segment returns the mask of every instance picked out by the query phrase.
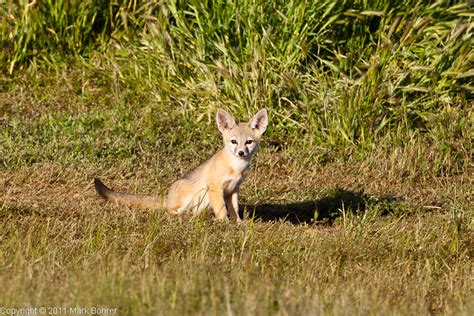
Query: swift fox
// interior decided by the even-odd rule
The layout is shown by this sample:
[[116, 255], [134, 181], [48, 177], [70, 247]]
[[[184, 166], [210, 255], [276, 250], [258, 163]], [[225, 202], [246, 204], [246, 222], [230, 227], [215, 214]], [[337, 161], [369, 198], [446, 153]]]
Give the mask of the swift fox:
[[268, 125], [268, 115], [266, 109], [261, 110], [247, 123], [236, 123], [232, 116], [223, 110], [218, 108], [216, 118], [217, 126], [223, 137], [224, 147], [187, 175], [173, 183], [165, 197], [157, 198], [149, 196], [133, 195], [115, 192], [106, 187], [99, 179], [94, 179], [95, 189], [100, 196], [108, 200], [127, 205], [143, 208], [165, 208], [171, 213], [178, 214], [188, 211], [198, 214], [210, 206], [213, 211], [217, 220], [226, 219], [228, 215], [237, 222], [241, 221], [238, 211], [238, 198], [239, 188], [245, 177], [252, 157], [258, 150], [261, 137]]

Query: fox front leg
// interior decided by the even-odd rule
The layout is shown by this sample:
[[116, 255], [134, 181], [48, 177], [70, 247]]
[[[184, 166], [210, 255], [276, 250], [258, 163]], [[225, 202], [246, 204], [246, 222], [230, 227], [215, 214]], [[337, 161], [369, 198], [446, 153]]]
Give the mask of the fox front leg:
[[224, 199], [223, 190], [216, 190], [210, 189], [209, 192], [210, 201], [210, 205], [214, 213], [217, 220], [226, 220], [227, 218], [227, 210]]
[[226, 197], [226, 203], [230, 218], [231, 217], [237, 224], [241, 223], [241, 219], [239, 215], [238, 197], [238, 193], [237, 191], [232, 194]]

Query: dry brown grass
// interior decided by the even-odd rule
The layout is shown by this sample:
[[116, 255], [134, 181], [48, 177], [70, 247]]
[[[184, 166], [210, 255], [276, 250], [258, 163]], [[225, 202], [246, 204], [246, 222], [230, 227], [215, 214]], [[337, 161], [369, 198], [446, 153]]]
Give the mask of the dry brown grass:
[[[151, 193], [163, 190], [173, 177], [167, 176], [160, 182], [152, 170], [161, 170], [165, 162], [153, 161], [130, 174], [131, 163], [119, 163], [105, 167], [99, 164], [66, 167], [52, 162], [1, 171], [1, 205], [0, 282], [5, 285], [0, 303], [4, 306], [107, 306], [119, 308], [120, 314], [219, 314], [229, 312], [237, 314], [424, 314], [435, 313], [468, 315], [472, 310], [472, 179], [465, 174], [445, 178], [427, 177], [402, 177], [403, 171], [378, 168], [367, 162], [332, 163], [325, 166], [307, 164], [303, 158], [295, 159], [283, 152], [264, 150], [257, 158], [242, 193], [244, 202], [256, 207], [255, 222], [248, 218], [240, 227], [230, 223], [216, 223], [208, 218], [175, 217], [160, 211], [138, 211], [103, 203], [94, 193], [91, 178], [99, 173], [115, 187], [134, 192]], [[298, 224], [295, 218], [307, 219], [312, 210], [290, 203], [330, 199], [332, 203], [318, 205], [331, 208], [342, 207], [337, 199], [364, 198], [358, 210], [341, 209], [320, 210], [321, 217], [335, 211], [331, 224]], [[274, 214], [271, 207], [261, 208], [261, 204], [273, 204]], [[343, 197], [341, 191], [352, 193]]]

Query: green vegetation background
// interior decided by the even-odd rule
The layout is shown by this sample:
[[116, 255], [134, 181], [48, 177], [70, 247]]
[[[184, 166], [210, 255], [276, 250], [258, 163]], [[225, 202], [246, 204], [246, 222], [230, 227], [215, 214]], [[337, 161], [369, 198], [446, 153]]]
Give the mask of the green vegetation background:
[[[13, 97], [19, 89], [32, 98], [16, 102], [14, 97], [5, 100], [0, 113], [9, 126], [2, 132], [2, 165], [10, 166], [48, 159], [64, 161], [83, 156], [87, 158], [128, 156], [139, 150], [170, 148], [199, 139], [206, 146], [217, 143], [215, 137], [207, 143], [205, 135], [214, 129], [212, 120], [217, 107], [223, 107], [243, 119], [262, 106], [270, 109], [273, 119], [266, 138], [276, 147], [319, 148], [317, 155], [321, 162], [330, 161], [336, 157], [363, 157], [369, 152], [382, 147], [391, 152], [395, 146], [417, 145], [422, 155], [431, 155], [430, 172], [465, 172], [472, 146], [472, 78], [473, 72], [472, 7], [465, 1], [138, 1], [67, 1], [5, 2], [0, 6], [2, 11], [0, 64], [2, 73], [2, 94]], [[31, 141], [41, 142], [43, 152], [18, 155], [18, 146], [28, 146]], [[34, 121], [21, 115], [24, 111], [34, 111]], [[92, 145], [98, 137], [107, 139], [99, 146]], [[115, 137], [120, 137], [121, 146], [113, 145]], [[69, 99], [59, 105], [56, 98]]]

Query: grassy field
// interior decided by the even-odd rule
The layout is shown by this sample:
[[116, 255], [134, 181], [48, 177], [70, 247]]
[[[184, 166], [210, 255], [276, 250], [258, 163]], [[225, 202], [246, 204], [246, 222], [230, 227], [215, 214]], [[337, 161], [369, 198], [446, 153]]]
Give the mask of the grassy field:
[[[240, 315], [472, 315], [474, 311], [474, 183], [473, 146], [474, 132], [473, 101], [473, 10], [467, 1], [249, 1], [99, 1], [48, 0], [35, 2], [12, 1], [0, 3], [0, 272], [0, 308], [41, 307], [65, 308], [49, 314], [74, 314], [74, 308], [107, 307], [119, 315], [235, 314]], [[114, 188], [133, 193], [158, 194], [221, 147], [221, 140], [213, 117], [219, 106], [244, 121], [260, 108], [268, 108], [271, 122], [241, 192], [243, 224], [214, 222], [210, 213], [199, 217], [169, 215], [160, 210], [137, 210], [106, 203], [95, 195], [92, 179], [99, 176]]]

